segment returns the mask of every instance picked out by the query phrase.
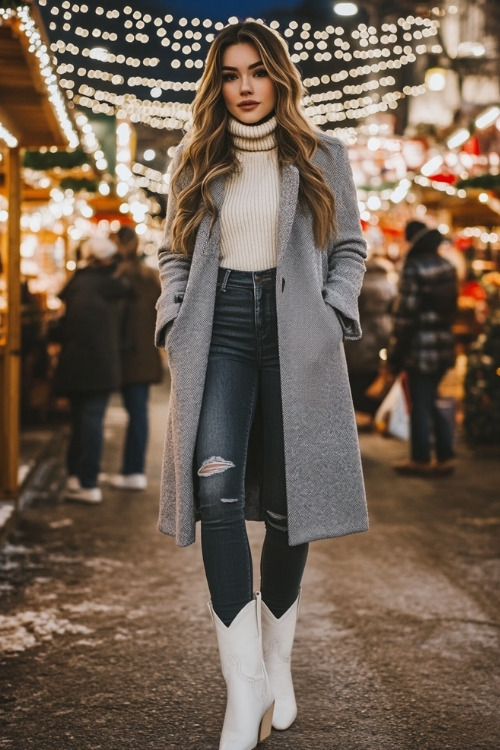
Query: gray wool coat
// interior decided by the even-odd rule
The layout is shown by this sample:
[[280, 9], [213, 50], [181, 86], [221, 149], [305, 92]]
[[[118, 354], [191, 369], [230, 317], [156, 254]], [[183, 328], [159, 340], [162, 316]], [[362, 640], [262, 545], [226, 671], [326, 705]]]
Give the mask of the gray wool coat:
[[[346, 149], [339, 140], [321, 134], [325, 149], [318, 149], [314, 158], [335, 194], [338, 231], [326, 252], [315, 247], [310, 214], [298, 201], [299, 171], [291, 164], [282, 169], [278, 225], [278, 249], [276, 287], [279, 348], [283, 408], [289, 541], [291, 545], [364, 531], [368, 528], [364, 487], [357, 434], [342, 340], [359, 338], [358, 297], [363, 278], [366, 249], [362, 236], [354, 186]], [[180, 547], [194, 543], [197, 512], [197, 478], [193, 460], [210, 344], [219, 260], [219, 219], [211, 229], [211, 218], [205, 217], [199, 228], [192, 259], [172, 251], [170, 231], [176, 208], [172, 193], [168, 205], [164, 240], [158, 252], [162, 292], [157, 304], [156, 345], [166, 349], [171, 377], [171, 388], [162, 473], [159, 530], [175, 537]], [[263, 520], [259, 419], [255, 419], [250, 440], [246, 478], [245, 514], [248, 520]], [[224, 178], [213, 182], [212, 194], [218, 208], [223, 201]], [[179, 150], [171, 167], [176, 167]]]

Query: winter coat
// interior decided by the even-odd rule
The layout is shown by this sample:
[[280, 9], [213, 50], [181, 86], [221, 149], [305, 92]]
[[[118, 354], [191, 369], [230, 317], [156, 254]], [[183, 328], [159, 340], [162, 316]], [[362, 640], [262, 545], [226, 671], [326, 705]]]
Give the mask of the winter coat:
[[61, 343], [61, 350], [55, 375], [55, 390], [61, 394], [84, 393], [115, 390], [120, 386], [121, 380], [120, 352], [123, 336], [121, 328], [122, 314], [121, 300], [129, 293], [123, 281], [113, 277], [114, 266], [104, 266], [95, 264], [77, 271], [59, 295], [66, 307]]
[[[434, 373], [443, 372], [454, 364], [455, 358], [454, 338], [452, 328], [457, 306], [457, 275], [455, 267], [447, 260], [438, 254], [436, 245], [425, 247], [422, 240], [418, 246], [409, 251], [402, 269], [398, 294], [394, 307], [394, 325], [388, 348], [388, 363], [393, 373], [403, 369], [415, 369], [422, 373]], [[434, 239], [430, 232], [429, 243]]]
[[[324, 149], [317, 149], [314, 159], [335, 193], [338, 231], [326, 252], [315, 247], [310, 214], [298, 201], [299, 171], [293, 164], [282, 167], [278, 228], [278, 248], [276, 286], [279, 349], [284, 429], [289, 542], [293, 545], [367, 530], [367, 515], [359, 448], [342, 339], [356, 339], [361, 335], [357, 302], [364, 272], [365, 244], [362, 238], [354, 184], [345, 146], [339, 141], [322, 134]], [[159, 527], [162, 532], [176, 536], [178, 545], [187, 546], [195, 540], [197, 481], [193, 458], [210, 344], [219, 260], [220, 219], [211, 227], [211, 217], [205, 217], [200, 225], [192, 258], [171, 252], [171, 223], [176, 210], [174, 197], [169, 200], [164, 241], [158, 252], [162, 293], [157, 305], [156, 344], [166, 348], [171, 376], [171, 393], [162, 474]], [[260, 419], [255, 420], [251, 432], [246, 471], [245, 515], [248, 520], [263, 520]], [[211, 193], [219, 210], [223, 199], [224, 178], [213, 181]]]
[[359, 299], [360, 320], [363, 333], [362, 338], [356, 341], [345, 341], [345, 347], [348, 369], [350, 373], [376, 373], [381, 367], [380, 351], [387, 347], [392, 327], [392, 318], [391, 309], [397, 290], [396, 283], [391, 279], [392, 264], [383, 258], [373, 257], [366, 262], [366, 271]]
[[118, 265], [116, 275], [126, 281], [130, 289], [130, 295], [125, 304], [123, 325], [124, 337], [121, 354], [122, 376], [122, 385], [145, 383], [156, 383], [161, 381], [163, 371], [160, 353], [154, 344], [154, 337], [156, 314], [156, 304], [161, 290], [158, 271], [147, 266], [138, 258], [132, 258], [121, 261]]

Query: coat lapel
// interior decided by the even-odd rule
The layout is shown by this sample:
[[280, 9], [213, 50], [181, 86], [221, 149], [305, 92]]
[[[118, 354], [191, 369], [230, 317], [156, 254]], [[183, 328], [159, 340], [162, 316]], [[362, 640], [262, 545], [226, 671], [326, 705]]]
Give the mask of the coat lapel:
[[282, 258], [288, 244], [297, 207], [300, 177], [298, 169], [293, 165], [285, 165], [282, 170], [278, 219], [278, 263]]
[[220, 249], [220, 212], [222, 205], [224, 193], [225, 178], [222, 176], [217, 176], [210, 185], [210, 192], [218, 212], [216, 220], [212, 229], [210, 230], [212, 221], [211, 217], [204, 216], [201, 227], [204, 229], [205, 238], [203, 254], [212, 255], [219, 255]]

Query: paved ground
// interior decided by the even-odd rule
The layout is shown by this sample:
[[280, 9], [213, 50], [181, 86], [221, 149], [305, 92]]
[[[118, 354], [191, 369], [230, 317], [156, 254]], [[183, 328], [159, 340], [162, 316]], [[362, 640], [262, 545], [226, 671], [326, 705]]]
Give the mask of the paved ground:
[[[371, 517], [370, 533], [312, 545], [304, 586], [294, 662], [299, 709], [297, 723], [286, 733], [274, 732], [263, 748], [278, 750], [498, 750], [500, 743], [499, 596], [500, 571], [499, 552], [500, 507], [498, 449], [474, 453], [459, 445], [459, 467], [454, 477], [431, 480], [397, 478], [389, 463], [405, 455], [405, 445], [367, 433], [361, 439]], [[57, 450], [47, 458], [37, 477], [21, 522], [0, 554], [0, 748], [15, 750], [216, 750], [224, 708], [224, 690], [206, 604], [207, 597], [198, 544], [183, 550], [155, 531], [160, 457], [167, 395], [160, 387], [155, 392], [149, 467], [150, 487], [146, 493], [126, 494], [106, 489], [104, 505], [90, 508], [61, 501], [62, 468]], [[117, 469], [124, 414], [117, 400], [108, 413], [105, 471]], [[259, 524], [249, 525], [256, 558], [262, 534]]]

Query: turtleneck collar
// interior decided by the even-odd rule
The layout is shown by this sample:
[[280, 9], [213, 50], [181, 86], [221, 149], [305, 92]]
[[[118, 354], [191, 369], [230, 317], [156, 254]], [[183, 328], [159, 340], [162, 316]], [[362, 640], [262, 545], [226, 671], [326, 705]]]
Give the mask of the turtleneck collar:
[[228, 128], [233, 138], [234, 144], [237, 149], [244, 151], [267, 151], [277, 147], [276, 134], [275, 132], [277, 123], [275, 116], [258, 125], [249, 125], [242, 123], [234, 118], [230, 118]]

